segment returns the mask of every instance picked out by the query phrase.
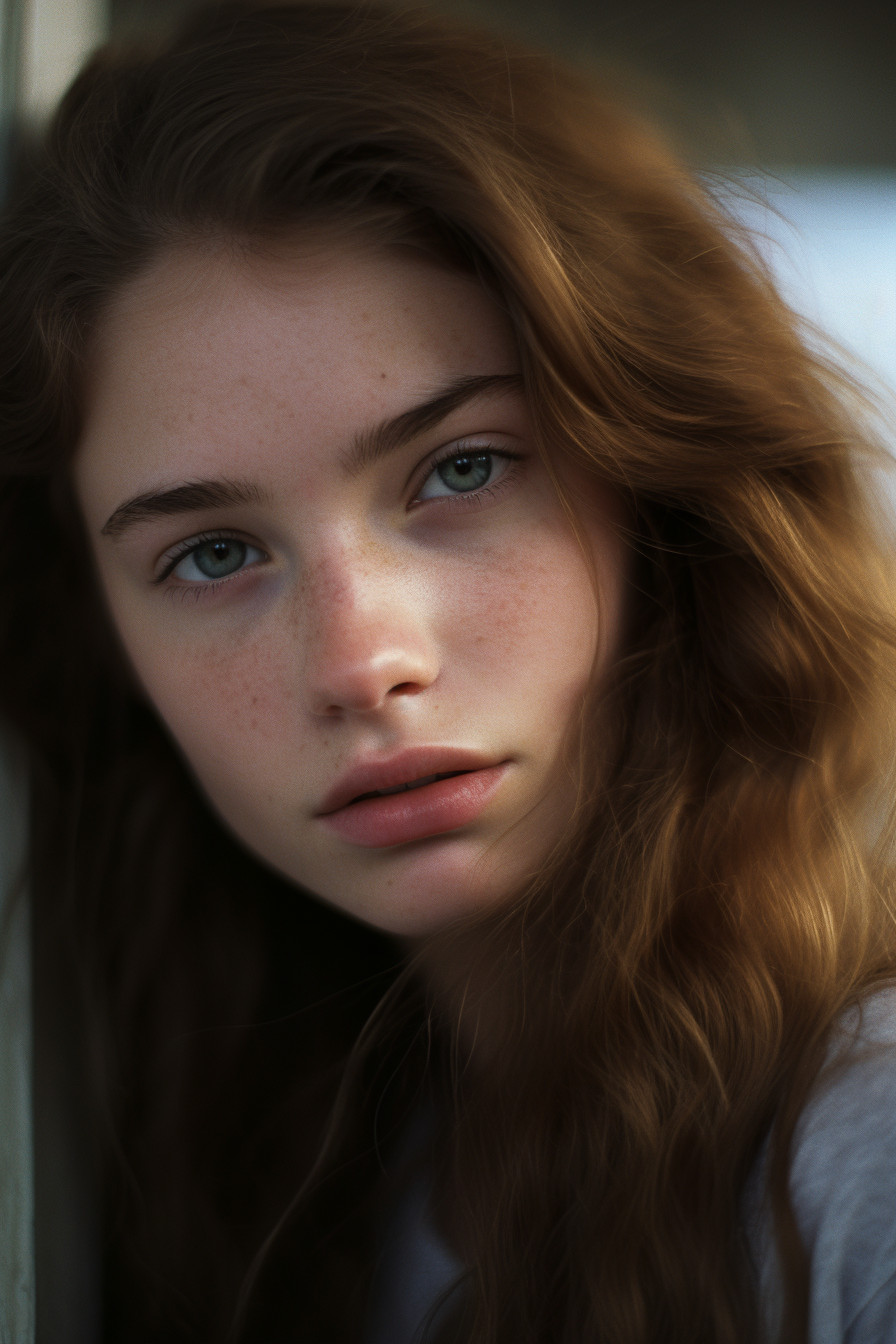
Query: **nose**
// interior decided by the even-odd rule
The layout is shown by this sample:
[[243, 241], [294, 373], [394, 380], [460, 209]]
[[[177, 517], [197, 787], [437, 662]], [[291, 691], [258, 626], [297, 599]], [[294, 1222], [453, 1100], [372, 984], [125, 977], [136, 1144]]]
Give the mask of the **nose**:
[[380, 711], [405, 697], [417, 694], [436, 681], [440, 668], [425, 585], [403, 568], [387, 561], [373, 566], [344, 557], [340, 563], [320, 566], [305, 588], [305, 682], [309, 707], [315, 715], [330, 717]]

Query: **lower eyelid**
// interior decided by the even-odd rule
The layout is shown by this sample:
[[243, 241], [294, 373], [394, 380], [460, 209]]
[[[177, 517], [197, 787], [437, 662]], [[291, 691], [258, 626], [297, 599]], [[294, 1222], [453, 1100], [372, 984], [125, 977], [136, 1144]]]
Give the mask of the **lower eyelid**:
[[477, 489], [465, 492], [459, 492], [435, 497], [431, 500], [422, 502], [446, 502], [453, 507], [467, 505], [472, 506], [477, 503], [481, 504], [484, 498], [496, 494], [506, 488], [510, 487], [516, 480], [519, 473], [519, 462], [510, 460], [506, 469], [497, 480], [487, 482]]
[[171, 574], [166, 581], [157, 581], [162, 593], [166, 598], [199, 601], [213, 597], [218, 592], [228, 586], [242, 586], [242, 581], [260, 565], [253, 564], [245, 566], [231, 575], [219, 579], [193, 580], [179, 580]]
[[206, 583], [191, 582], [172, 583], [166, 584], [163, 589], [164, 596], [168, 599], [184, 602], [188, 600], [199, 601], [224, 585], [228, 580], [213, 580]]

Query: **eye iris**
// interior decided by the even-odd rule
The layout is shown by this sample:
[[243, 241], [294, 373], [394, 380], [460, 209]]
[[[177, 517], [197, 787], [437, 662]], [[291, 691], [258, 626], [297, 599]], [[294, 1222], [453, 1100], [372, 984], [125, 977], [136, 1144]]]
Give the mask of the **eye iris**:
[[247, 548], [243, 542], [231, 539], [220, 539], [203, 544], [193, 552], [193, 560], [198, 570], [208, 578], [218, 578], [227, 576], [240, 568], [245, 561]]
[[487, 453], [459, 455], [438, 465], [437, 471], [443, 483], [451, 489], [461, 491], [471, 491], [482, 487], [490, 478], [492, 467], [491, 454]]

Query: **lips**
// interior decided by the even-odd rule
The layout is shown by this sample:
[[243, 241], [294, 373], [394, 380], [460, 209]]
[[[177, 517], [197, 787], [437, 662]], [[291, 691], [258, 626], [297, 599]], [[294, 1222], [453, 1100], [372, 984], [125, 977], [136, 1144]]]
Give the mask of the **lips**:
[[376, 848], [406, 843], [453, 831], [475, 820], [497, 791], [509, 763], [486, 758], [481, 754], [453, 748], [422, 748], [410, 750], [388, 760], [363, 763], [339, 780], [325, 799], [317, 819], [350, 843]]
[[387, 796], [402, 792], [414, 790], [456, 775], [463, 772], [455, 771], [442, 774], [436, 774], [389, 788], [385, 788], [363, 794], [352, 800], [352, 803], [375, 797]]

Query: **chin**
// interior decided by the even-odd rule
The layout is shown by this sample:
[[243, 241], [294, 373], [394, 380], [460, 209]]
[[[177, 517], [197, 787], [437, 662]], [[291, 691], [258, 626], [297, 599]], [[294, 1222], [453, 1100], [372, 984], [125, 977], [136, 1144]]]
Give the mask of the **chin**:
[[454, 923], [509, 903], [525, 884], [527, 873], [509, 881], [507, 873], [489, 875], [483, 862], [471, 871], [470, 865], [452, 864], [444, 859], [432, 865], [431, 875], [415, 874], [413, 879], [391, 878], [387, 887], [374, 891], [368, 886], [356, 893], [343, 891], [334, 898], [324, 897], [332, 904], [384, 932], [406, 939], [421, 939], [436, 933]]

